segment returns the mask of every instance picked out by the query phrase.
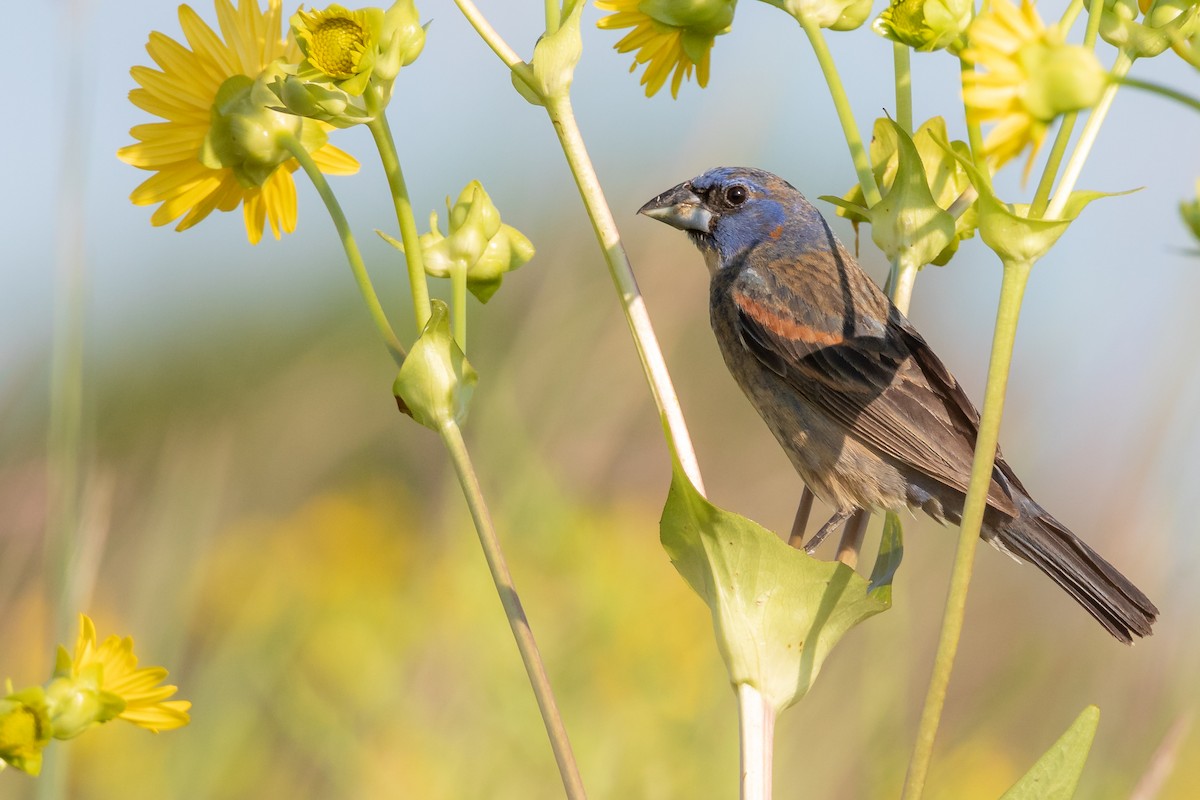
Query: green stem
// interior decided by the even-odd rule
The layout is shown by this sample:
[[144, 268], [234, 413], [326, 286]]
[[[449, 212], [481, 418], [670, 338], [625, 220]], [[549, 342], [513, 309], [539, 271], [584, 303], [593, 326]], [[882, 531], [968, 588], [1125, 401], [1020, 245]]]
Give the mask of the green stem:
[[935, 661], [902, 796], [906, 800], [918, 800], [922, 794], [964, 620], [966, 600], [990, 486], [1021, 303], [1032, 266], [1029, 262], [1011, 262], [1005, 264], [983, 406], [968, 491], [965, 500], [958, 543]]
[[1133, 63], [1133, 59], [1128, 56], [1125, 51], [1120, 51], [1113, 65], [1112, 72], [1113, 81], [1106, 89], [1098, 104], [1094, 107], [1086, 122], [1070, 159], [1065, 167], [1061, 181], [1046, 210], [1044, 219], [1058, 219], [1062, 213], [1110, 108], [1123, 78]]
[[546, 99], [546, 107], [592, 224], [615, 286], [652, 394], [656, 403], [665, 432], [685, 472], [701, 495], [705, 490], [694, 448], [691, 442], [684, 417], [644, 302], [614, 219], [591, 161], [574, 115], [568, 95]]
[[545, 32], [550, 33], [557, 31], [561, 23], [561, 9], [559, 4], [559, 0], [544, 0], [545, 14]]
[[461, 351], [466, 352], [467, 318], [467, 270], [456, 266], [450, 269], [450, 275], [452, 291], [451, 304], [451, 312], [454, 331], [454, 337]]
[[1129, 77], [1124, 77], [1119, 80], [1121, 84], [1153, 93], [1176, 101], [1196, 111], [1200, 111], [1200, 99], [1175, 89], [1148, 81]]
[[418, 335], [423, 330], [431, 315], [430, 297], [418, 232], [405, 180], [403, 175], [386, 115], [380, 110], [368, 125], [376, 144], [392, 196], [406, 261]]
[[909, 46], [898, 42], [893, 42], [893, 54], [896, 96], [896, 108], [897, 122], [905, 131], [911, 135], [913, 131], [912, 90], [911, 80], [910, 51]]
[[891, 298], [893, 303], [899, 311], [907, 316], [909, 309], [917, 275], [919, 270], [916, 264], [904, 264], [898, 259], [893, 263], [892, 270], [893, 278], [891, 288]]
[[395, 334], [380, 303], [362, 259], [360, 252], [347, 220], [330, 186], [311, 156], [299, 140], [294, 137], [288, 137], [282, 142], [292, 153], [312, 182], [322, 199], [335, 225], [349, 264], [366, 306], [384, 342], [396, 363], [401, 365], [405, 356], [405, 350]]
[[[1065, 33], [1069, 31], [1078, 15], [1082, 11], [1084, 3], [1083, 0], [1072, 0], [1064, 11], [1059, 23], [1059, 30]], [[1089, 11], [1090, 15], [1088, 25], [1090, 29], [1093, 19], [1098, 27], [1099, 15], [1095, 13], [1096, 9], [1090, 6]], [[1091, 50], [1092, 42], [1085, 42], [1085, 47]]]
[[800, 24], [808, 37], [828, 86], [834, 105], [846, 139], [867, 207], [877, 204], [881, 198], [871, 167], [868, 155], [858, 130], [848, 98], [823, 35], [822, 29], [813, 22], [797, 17]]
[[743, 800], [768, 800], [772, 797], [773, 745], [776, 711], [757, 688], [748, 683], [740, 683], [736, 687], [739, 716], [739, 738], [742, 768], [739, 798]]
[[[1048, 206], [1051, 190], [1078, 117], [1078, 111], [1064, 115], [1053, 145], [1046, 162], [1028, 216], [1038, 219], [1043, 218]], [[1083, 46], [1088, 49], [1093, 49], [1098, 32], [1104, 0], [1090, 0], [1089, 16], [1084, 35]], [[1062, 30], [1068, 30], [1083, 4], [1081, 0], [1072, 0], [1061, 22]]]
[[438, 431], [449, 454], [470, 510], [487, 563], [534, 692], [555, 757], [567, 796], [572, 800], [583, 800], [586, 795], [566, 731], [552, 691], [540, 653], [518, 595], [460, 429], [452, 420]]
[[[973, 163], [980, 171], [985, 176], [989, 175], [985, 161], [985, 152], [980, 122], [969, 113], [965, 113], [965, 120], [968, 138], [968, 143]], [[965, 92], [966, 84], [965, 78], [967, 74], [973, 72], [974, 68], [972, 64], [960, 58], [960, 90]]]

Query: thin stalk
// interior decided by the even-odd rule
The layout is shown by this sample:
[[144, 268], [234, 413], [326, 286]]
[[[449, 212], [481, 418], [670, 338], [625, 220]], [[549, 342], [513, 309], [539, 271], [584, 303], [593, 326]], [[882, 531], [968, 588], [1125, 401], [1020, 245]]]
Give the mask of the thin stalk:
[[916, 278], [919, 270], [916, 264], [903, 263], [898, 259], [893, 265], [893, 271], [895, 278], [892, 287], [891, 298], [893, 303], [900, 312], [907, 316], [910, 306]]
[[1119, 82], [1124, 85], [1141, 89], [1178, 102], [1196, 111], [1200, 111], [1200, 99], [1175, 89], [1152, 82], [1129, 77], [1122, 77]]
[[822, 29], [813, 22], [798, 17], [800, 24], [808, 37], [828, 86], [834, 105], [846, 139], [867, 207], [871, 207], [880, 201], [881, 196], [872, 171], [868, 155], [857, 127], [849, 101], [830, 52], [825, 41]]
[[[1048, 206], [1051, 189], [1078, 118], [1078, 112], [1072, 112], [1064, 116], [1043, 170], [1030, 210], [1030, 218], [1043, 218]], [[1090, 0], [1089, 16], [1084, 35], [1083, 46], [1088, 49], [1093, 49], [1097, 35], [1103, 6], [1103, 0]], [[1062, 30], [1068, 30], [1082, 7], [1082, 0], [1072, 0], [1061, 22]]]
[[565, 95], [560, 98], [547, 98], [546, 107], [587, 211], [621, 301], [622, 307], [666, 434], [685, 472], [695, 487], [702, 495], [705, 491], [697, 459], [680, 405], [649, 317], [614, 219], [591, 161], [573, 113], [569, 97]]
[[[969, 148], [973, 162], [985, 175], [990, 174], [987, 170], [984, 157], [985, 151], [980, 123], [968, 112], [965, 116]], [[965, 91], [965, 76], [969, 73], [974, 71], [974, 65], [960, 58], [960, 91]]]
[[552, 33], [560, 28], [561, 20], [561, 9], [559, 4], [559, 0], [544, 0], [545, 29], [547, 33]]
[[1013, 262], [1005, 264], [983, 406], [969, 486], [966, 497], [957, 548], [933, 670], [902, 795], [905, 800], [917, 800], [922, 796], [965, 615], [965, 605], [990, 485], [1020, 309], [1032, 263]]
[[335, 225], [349, 264], [366, 306], [385, 344], [396, 363], [401, 365], [405, 356], [405, 350], [395, 334], [380, 303], [364, 264], [357, 244], [343, 211], [327, 181], [308, 152], [295, 137], [288, 137], [284, 142], [315, 186], [325, 205]]
[[1106, 89], [1098, 104], [1094, 107], [1089, 116], [1074, 150], [1064, 170], [1061, 181], [1046, 210], [1044, 218], [1055, 219], [1060, 217], [1080, 174], [1101, 127], [1114, 100], [1121, 81], [1134, 61], [1124, 51], [1120, 51], [1114, 63], [1111, 73], [1114, 80]]
[[455, 267], [451, 269], [450, 277], [452, 290], [451, 305], [451, 313], [455, 339], [460, 349], [465, 353], [467, 345], [466, 341], [467, 329], [467, 269]]
[[418, 335], [423, 330], [431, 315], [430, 297], [418, 232], [408, 191], [386, 115], [380, 111], [368, 125], [376, 144], [392, 196], [406, 262]]
[[563, 722], [552, 691], [541, 656], [512, 578], [461, 432], [457, 424], [452, 421], [442, 427], [439, 433], [453, 464], [465, 497], [491, 574], [535, 695], [554, 754], [567, 797], [571, 800], [584, 800], [586, 794]]
[[911, 79], [910, 52], [909, 46], [898, 42], [893, 42], [893, 54], [896, 96], [896, 121], [905, 131], [911, 135], [913, 131], [912, 90]]
[[736, 685], [739, 714], [739, 735], [741, 766], [740, 799], [745, 800], [769, 800], [772, 795], [772, 770], [773, 756], [772, 752], [776, 712], [756, 687], [746, 683]]

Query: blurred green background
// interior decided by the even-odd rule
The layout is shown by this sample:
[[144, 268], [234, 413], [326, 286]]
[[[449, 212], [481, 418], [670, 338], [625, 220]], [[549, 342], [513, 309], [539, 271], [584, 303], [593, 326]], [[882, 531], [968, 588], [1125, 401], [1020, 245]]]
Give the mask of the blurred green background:
[[[39, 85], [0, 136], [10, 157], [0, 209], [0, 669], [19, 686], [44, 682], [53, 664], [54, 631], [42, 560], [47, 511], [50, 352], [56, 277], [81, 264], [86, 276], [82, 525], [96, 549], [81, 586], [100, 633], [133, 634], [143, 664], [163, 664], [194, 707], [191, 727], [158, 737], [115, 723], [47, 753], [71, 755], [70, 798], [554, 798], [562, 795], [549, 748], [454, 478], [433, 435], [397, 414], [389, 389], [395, 369], [375, 337], [315, 193], [301, 182], [299, 231], [280, 242], [247, 245], [240, 214], [217, 215], [185, 234], [155, 228], [125, 197], [145, 176], [114, 158], [131, 126], [148, 120], [124, 100], [149, 30], [180, 36], [174, 2], [32, 3], [8, 9], [17, 52], [13, 63], [39, 65]], [[540, 251], [486, 307], [472, 307], [471, 360], [482, 376], [466, 431], [591, 794], [594, 798], [734, 797], [737, 783], [736, 712], [703, 605], [676, 575], [657, 542], [657, 521], [670, 476], [658, 422], [594, 239], [544, 115], [513, 94], [507, 74], [447, 1], [418, 4], [433, 23], [424, 55], [401, 76], [391, 114], [419, 217], [475, 177]], [[927, 797], [995, 798], [1092, 702], [1102, 708], [1101, 726], [1079, 797], [1129, 798], [1173, 725], [1182, 737], [1162, 798], [1200, 797], [1200, 731], [1188, 724], [1200, 700], [1199, 546], [1190, 520], [1198, 475], [1197, 259], [1174, 210], [1200, 172], [1196, 116], [1131, 92], [1121, 94], [1080, 184], [1083, 188], [1145, 190], [1094, 205], [1034, 273], [1020, 332], [1003, 436], [1006, 455], [1036, 497], [1141, 585], [1163, 610], [1154, 638], [1122, 648], [1039, 573], [984, 548]], [[782, 174], [812, 197], [846, 191], [854, 175], [823, 83], [798, 28], [772, 8], [743, 2], [731, 34], [716, 42], [710, 87], [646, 99], [589, 7], [575, 95], [580, 121], [617, 216], [684, 405], [713, 500], [783, 532], [789, 527], [800, 482], [721, 364], [706, 321], [707, 274], [685, 238], [633, 215], [647, 197], [717, 164], [756, 164]], [[953, 532], [922, 519], [909, 521], [893, 609], [848, 635], [809, 696], [779, 721], [775, 783], [779, 797], [876, 798], [897, 796], [926, 684], [953, 550]], [[911, 316], [976, 399], [980, 397], [1000, 269], [989, 252], [971, 241], [949, 267], [922, 273]], [[389, 308], [411, 334], [400, 264], [369, 230], [395, 226], [385, 185], [364, 130], [334, 136], [365, 165], [361, 176], [334, 180]], [[830, 37], [864, 130], [891, 101], [890, 46], [866, 30]], [[952, 112], [957, 80], [944, 57], [915, 55], [916, 118]], [[481, 4], [518, 51], [528, 55], [540, 30], [541, 2]], [[1138, 73], [1180, 86], [1195, 78], [1167, 54]], [[33, 798], [36, 781], [9, 769], [0, 776], [0, 798]], [[880, 279], [886, 267], [866, 242], [862, 263]], [[1020, 197], [1015, 168], [999, 184], [1004, 197]]]

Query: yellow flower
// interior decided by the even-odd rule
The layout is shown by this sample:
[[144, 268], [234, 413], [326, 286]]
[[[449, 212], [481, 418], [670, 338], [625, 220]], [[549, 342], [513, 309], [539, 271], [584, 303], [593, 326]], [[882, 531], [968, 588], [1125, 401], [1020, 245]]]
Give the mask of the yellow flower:
[[[255, 244], [261, 239], [264, 225], [268, 221], [276, 239], [296, 225], [296, 193], [291, 174], [299, 167], [295, 159], [286, 159], [256, 185], [247, 185], [246, 174], [228, 165], [215, 167], [200, 160], [213, 125], [213, 112], [220, 90], [232, 79], [253, 83], [276, 58], [295, 64], [302, 58], [295, 41], [281, 39], [281, 0], [269, 0], [267, 12], [260, 11], [257, 0], [240, 0], [236, 9], [230, 0], [214, 0], [221, 36], [217, 35], [187, 4], [179, 7], [180, 23], [190, 49], [160, 32], [151, 32], [146, 50], [160, 69], [137, 66], [130, 73], [140, 87], [130, 92], [130, 100], [136, 106], [166, 121], [135, 126], [130, 133], [139, 142], [120, 149], [117, 156], [133, 166], [156, 172], [130, 194], [135, 205], [161, 204], [152, 214], [151, 223], [160, 226], [181, 218], [175, 230], [189, 229], [215, 210], [232, 211], [242, 204], [248, 239]], [[324, 173], [353, 174], [359, 166], [352, 157], [325, 142], [328, 125], [304, 119], [299, 137]]]
[[[155, 732], [179, 728], [189, 724], [190, 701], [168, 700], [178, 689], [172, 685], [158, 685], [168, 674], [164, 667], [138, 667], [131, 637], [110, 636], [98, 644], [92, 619], [80, 614], [80, 631], [73, 657], [68, 658], [60, 647], [59, 669], [47, 692], [51, 699], [52, 713], [55, 700], [69, 715], [79, 704], [73, 698], [78, 695], [116, 696], [124, 705], [115, 717]], [[88, 727], [83, 720], [78, 720], [78, 730], [59, 730], [59, 720], [55, 719], [55, 738], [69, 738]], [[106, 722], [111, 717], [103, 713], [92, 722]]]
[[710, 55], [715, 36], [729, 32], [737, 0], [596, 0], [596, 8], [614, 13], [599, 20], [597, 24], [602, 29], [634, 28], [614, 46], [620, 53], [637, 50], [631, 72], [641, 64], [648, 64], [640, 83], [646, 87], [646, 95], [651, 96], [660, 90], [671, 75], [671, 95], [676, 98], [684, 77], [690, 79], [694, 71], [699, 86], [706, 87], [709, 77]]
[[1092, 106], [1098, 101], [1107, 83], [1107, 76], [1093, 52], [1082, 47], [1065, 44], [1057, 26], [1046, 27], [1030, 1], [1023, 0], [1020, 10], [1006, 0], [993, 0], [989, 9], [976, 18], [967, 31], [967, 45], [961, 56], [987, 72], [969, 71], [964, 78], [964, 99], [969, 117], [976, 121], [996, 123], [984, 141], [986, 153], [997, 169], [1030, 146], [1030, 154], [1024, 170], [1027, 176], [1049, 126], [1058, 115]]

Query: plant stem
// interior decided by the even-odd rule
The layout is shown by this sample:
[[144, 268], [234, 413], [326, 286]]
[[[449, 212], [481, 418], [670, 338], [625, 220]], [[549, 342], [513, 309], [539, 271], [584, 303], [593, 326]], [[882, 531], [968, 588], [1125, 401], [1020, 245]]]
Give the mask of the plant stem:
[[544, 0], [545, 29], [547, 33], [552, 33], [558, 29], [561, 23], [561, 9], [559, 5], [559, 0]]
[[[968, 112], [965, 116], [969, 148], [972, 160], [976, 167], [986, 176], [990, 174], [987, 169], [985, 161], [983, 140], [980, 123]], [[965, 91], [965, 76], [969, 73], [974, 71], [973, 65], [965, 60], [960, 59], [960, 91]]]
[[741, 766], [740, 800], [769, 800], [772, 795], [772, 784], [773, 742], [776, 713], [756, 687], [742, 682], [736, 686], [739, 715], [739, 734]]
[[933, 670], [902, 795], [905, 800], [918, 800], [922, 795], [965, 615], [965, 605], [990, 485], [1021, 303], [1032, 265], [1026, 261], [1005, 263], [983, 407], [969, 485], [964, 507], [958, 543]]
[[399, 161], [394, 142], [386, 116], [381, 110], [368, 125], [376, 144], [392, 196], [406, 262], [418, 335], [423, 330], [431, 315], [430, 297], [417, 228], [406, 184]]
[[586, 795], [574, 756], [534, 637], [517, 592], [459, 427], [451, 420], [438, 431], [449, 454], [470, 510], [487, 563], [535, 695], [567, 795], [572, 800], [583, 800]]
[[919, 270], [915, 264], [902, 263], [899, 258], [893, 266], [895, 279], [892, 289], [892, 302], [901, 313], [907, 316], [910, 306], [916, 278]]
[[325, 205], [334, 223], [353, 274], [367, 308], [384, 342], [396, 363], [401, 365], [405, 356], [405, 350], [395, 334], [380, 303], [364, 264], [355, 239], [344, 214], [330, 186], [308, 152], [295, 137], [288, 137], [284, 142], [315, 186]]
[[896, 121], [905, 131], [911, 135], [913, 131], [912, 91], [911, 81], [910, 50], [909, 46], [898, 42], [893, 42], [893, 54], [896, 96]]
[[797, 17], [810, 42], [828, 86], [833, 102], [847, 142], [860, 185], [863, 189], [865, 202], [868, 208], [878, 203], [881, 196], [872, 171], [868, 155], [858, 130], [848, 98], [823, 35], [822, 29], [813, 22]]
[[1128, 71], [1134, 61], [1124, 51], [1120, 51], [1112, 68], [1112, 75], [1115, 80], [1106, 88], [1102, 97], [1090, 114], [1070, 159], [1065, 167], [1061, 181], [1046, 210], [1044, 218], [1049, 219], [1059, 218], [1073, 190], [1087, 158], [1119, 88], [1119, 82]]
[[1200, 111], [1200, 99], [1175, 89], [1148, 81], [1129, 77], [1122, 77], [1119, 82], [1124, 85], [1136, 88], [1174, 100], [1196, 111]]
[[454, 337], [461, 351], [466, 352], [467, 318], [466, 308], [467, 298], [467, 271], [465, 267], [456, 267], [451, 267], [451, 273], [450, 277], [452, 290], [451, 309]]
[[689, 479], [702, 495], [705, 491], [698, 463], [682, 411], [634, 274], [620, 239], [620, 235], [574, 116], [569, 97], [565, 95], [559, 98], [546, 98], [546, 107], [591, 221], [617, 291], [640, 359], [668, 439]]
[[[1072, 112], [1064, 116], [1043, 170], [1029, 213], [1030, 218], [1043, 218], [1048, 205], [1051, 189], [1078, 117], [1078, 112]], [[1098, 30], [1103, 6], [1103, 0], [1090, 0], [1089, 16], [1084, 35], [1083, 46], [1088, 49], [1093, 49]], [[1067, 30], [1082, 7], [1082, 0], [1073, 0], [1064, 15], [1062, 23], [1062, 30]]]

